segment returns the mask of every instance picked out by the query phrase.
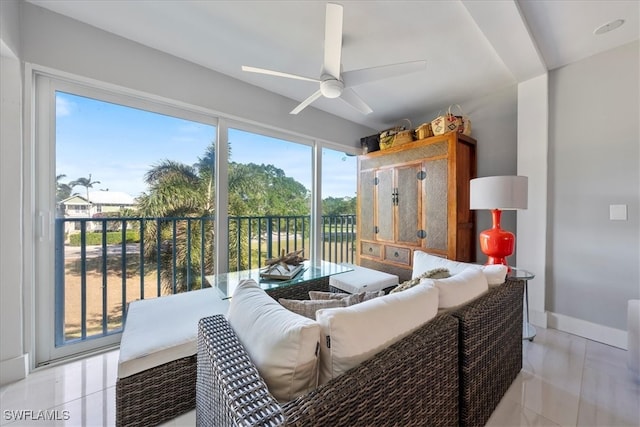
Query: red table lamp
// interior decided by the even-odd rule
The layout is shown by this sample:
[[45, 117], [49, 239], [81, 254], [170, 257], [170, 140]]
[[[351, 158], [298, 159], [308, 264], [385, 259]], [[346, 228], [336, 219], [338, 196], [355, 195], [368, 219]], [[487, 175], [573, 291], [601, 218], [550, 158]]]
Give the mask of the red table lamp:
[[472, 179], [470, 183], [470, 208], [477, 210], [481, 209], [492, 210], [493, 228], [481, 232], [479, 238], [481, 250], [488, 258], [486, 264], [502, 264], [508, 266], [506, 258], [512, 254], [515, 246], [515, 238], [514, 234], [501, 228], [500, 223], [502, 210], [527, 209], [527, 202], [528, 178], [521, 176], [494, 176]]

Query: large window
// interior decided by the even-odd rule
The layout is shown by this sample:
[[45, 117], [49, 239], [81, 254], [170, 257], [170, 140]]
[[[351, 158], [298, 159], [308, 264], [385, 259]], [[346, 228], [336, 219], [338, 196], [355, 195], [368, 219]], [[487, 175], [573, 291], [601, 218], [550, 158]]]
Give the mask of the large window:
[[354, 263], [356, 250], [355, 244], [356, 216], [357, 168], [357, 156], [338, 150], [326, 147], [322, 151], [322, 241], [322, 249], [323, 259], [339, 262]]
[[310, 243], [310, 201], [312, 182], [312, 146], [236, 129], [229, 129], [228, 191], [229, 235], [229, 270], [241, 270], [263, 266], [265, 260], [294, 251], [302, 251], [303, 256], [309, 257]]
[[355, 233], [355, 157], [311, 139], [222, 118], [160, 100], [39, 75], [36, 79], [36, 138], [34, 163], [35, 213], [36, 358], [38, 364], [117, 343], [129, 302], [209, 287], [206, 276], [220, 272], [261, 267], [266, 260], [284, 252], [301, 251], [304, 257], [339, 262], [352, 262]]

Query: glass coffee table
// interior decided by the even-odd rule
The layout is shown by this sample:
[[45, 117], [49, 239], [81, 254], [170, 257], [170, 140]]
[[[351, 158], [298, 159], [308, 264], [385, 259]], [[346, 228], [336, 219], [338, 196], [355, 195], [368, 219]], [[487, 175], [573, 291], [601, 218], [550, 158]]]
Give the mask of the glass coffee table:
[[314, 284], [327, 284], [331, 275], [352, 271], [351, 267], [326, 261], [321, 261], [317, 264], [310, 261], [304, 261], [302, 270], [295, 276], [291, 279], [285, 280], [265, 279], [260, 277], [261, 268], [246, 270], [215, 275], [205, 276], [205, 280], [209, 283], [210, 286], [216, 288], [221, 298], [226, 299], [231, 298], [238, 284], [245, 279], [254, 279], [264, 290], [273, 295], [275, 293], [282, 294], [282, 297], [286, 297], [287, 288], [295, 286], [300, 286], [313, 287]]

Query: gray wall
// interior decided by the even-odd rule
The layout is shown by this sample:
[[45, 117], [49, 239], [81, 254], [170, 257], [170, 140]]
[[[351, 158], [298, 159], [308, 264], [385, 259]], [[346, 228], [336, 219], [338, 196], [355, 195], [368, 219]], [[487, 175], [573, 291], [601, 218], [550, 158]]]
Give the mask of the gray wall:
[[[514, 85], [480, 99], [470, 100], [459, 103], [464, 113], [470, 117], [472, 124], [472, 137], [477, 140], [476, 152], [477, 156], [477, 177], [500, 175], [515, 175], [517, 170], [517, 86]], [[476, 215], [477, 223], [476, 232], [491, 228], [492, 224], [490, 211], [477, 211]], [[516, 211], [505, 211], [502, 216], [501, 227], [512, 232], [516, 233]], [[421, 116], [410, 118], [414, 126], [430, 121], [438, 115], [438, 111], [434, 111]], [[476, 262], [486, 263], [486, 257], [481, 251], [476, 240]], [[517, 265], [516, 254], [507, 259], [510, 265]], [[443, 106], [443, 110], [449, 107]]]
[[[549, 311], [626, 331], [626, 300], [640, 298], [639, 255], [640, 240], [639, 213], [640, 181], [639, 175], [640, 117], [640, 94], [639, 43], [635, 42], [620, 48], [597, 55], [551, 72], [549, 76], [550, 103], [549, 144], [548, 233], [546, 306]], [[628, 221], [609, 221], [609, 204], [628, 204]]]

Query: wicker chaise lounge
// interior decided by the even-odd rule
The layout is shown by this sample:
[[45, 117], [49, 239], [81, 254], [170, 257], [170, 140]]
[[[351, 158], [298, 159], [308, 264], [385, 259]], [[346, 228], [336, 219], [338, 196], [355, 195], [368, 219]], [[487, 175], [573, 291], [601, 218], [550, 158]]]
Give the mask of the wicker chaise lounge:
[[[272, 397], [254, 365], [223, 315], [202, 319], [199, 324], [196, 397], [197, 423], [201, 426], [290, 426], [423, 425], [427, 426], [484, 425], [522, 366], [522, 310], [523, 282], [509, 279], [503, 284], [493, 288], [480, 297], [456, 310], [442, 313], [406, 337], [362, 364], [305, 395], [281, 405]], [[286, 297], [305, 299], [303, 292]]]

